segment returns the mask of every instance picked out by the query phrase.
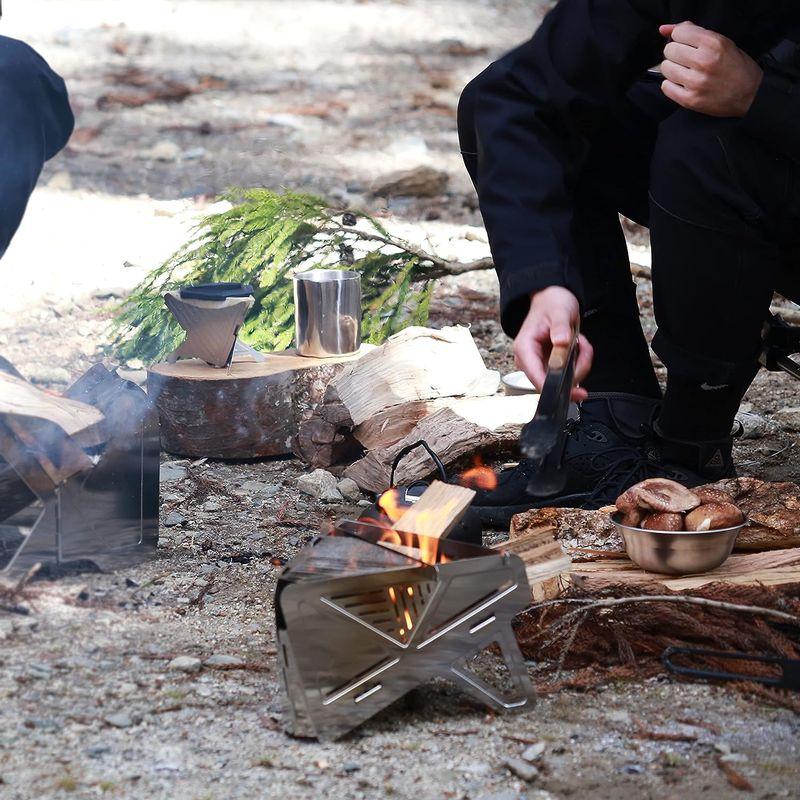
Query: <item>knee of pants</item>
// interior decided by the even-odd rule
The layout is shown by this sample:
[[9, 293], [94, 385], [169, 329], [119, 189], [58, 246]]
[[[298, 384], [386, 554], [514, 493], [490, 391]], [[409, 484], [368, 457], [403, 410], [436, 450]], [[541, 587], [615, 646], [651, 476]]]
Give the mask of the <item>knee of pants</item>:
[[710, 117], [679, 109], [661, 124], [651, 163], [650, 196], [654, 206], [688, 223], [726, 232], [737, 232], [743, 222], [752, 223], [763, 217], [763, 212], [746, 185], [747, 160], [754, 156], [746, 136], [737, 130], [735, 121]]

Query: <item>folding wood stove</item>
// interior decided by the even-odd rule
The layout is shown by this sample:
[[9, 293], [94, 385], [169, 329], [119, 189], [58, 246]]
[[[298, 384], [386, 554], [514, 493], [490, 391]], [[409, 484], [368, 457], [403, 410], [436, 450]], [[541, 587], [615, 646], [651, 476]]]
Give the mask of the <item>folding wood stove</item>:
[[[329, 535], [317, 538], [283, 569], [276, 591], [276, 614], [281, 666], [291, 713], [291, 733], [330, 741], [343, 735], [420, 684], [436, 676], [452, 680], [479, 701], [499, 710], [522, 709], [533, 703], [533, 688], [511, 627], [512, 618], [530, 603], [531, 592], [523, 562], [515, 554], [391, 530], [363, 522], [343, 522]], [[498, 646], [514, 688], [510, 695], [493, 686], [470, 670], [466, 661], [494, 643]]]
[[96, 364], [60, 398], [40, 391], [23, 380], [9, 363], [0, 358], [0, 559], [0, 572], [16, 573], [28, 571], [35, 563], [47, 568], [92, 564], [104, 570], [131, 565], [156, 552], [158, 535], [159, 463], [160, 449], [158, 419], [151, 401], [139, 387]]

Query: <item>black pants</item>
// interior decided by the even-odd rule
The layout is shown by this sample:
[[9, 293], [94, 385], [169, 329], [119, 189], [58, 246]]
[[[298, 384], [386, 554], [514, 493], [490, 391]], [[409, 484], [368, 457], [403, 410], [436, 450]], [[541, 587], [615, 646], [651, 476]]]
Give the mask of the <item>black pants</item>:
[[[658, 330], [652, 345], [672, 376], [709, 385], [738, 384], [745, 390], [757, 370], [761, 331], [774, 291], [800, 297], [800, 261], [795, 252], [800, 244], [800, 178], [798, 167], [740, 131], [736, 120], [712, 118], [680, 109], [665, 98], [656, 79], [639, 82], [624, 101], [593, 128], [589, 159], [576, 191], [571, 256], [579, 267], [585, 288], [583, 330], [596, 349], [595, 366], [585, 386], [591, 391], [631, 391], [657, 395], [658, 389], [641, 326], [624, 236], [618, 218], [618, 212], [651, 229], [654, 303]], [[475, 181], [475, 138], [471, 101], [481, 76], [466, 88], [459, 108], [459, 132], [468, 170]]]

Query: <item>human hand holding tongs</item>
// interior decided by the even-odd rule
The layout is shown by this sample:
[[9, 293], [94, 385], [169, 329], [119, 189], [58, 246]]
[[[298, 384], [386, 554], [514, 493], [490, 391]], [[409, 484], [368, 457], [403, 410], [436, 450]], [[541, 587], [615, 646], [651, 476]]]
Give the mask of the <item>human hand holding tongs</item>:
[[537, 497], [551, 496], [563, 491], [566, 481], [566, 471], [563, 467], [563, 455], [567, 432], [567, 423], [575, 378], [579, 346], [579, 327], [577, 322], [572, 330], [571, 338], [568, 344], [553, 347], [549, 357], [546, 377], [543, 383], [537, 409], [533, 419], [523, 428], [520, 445], [523, 455], [537, 464], [537, 468], [527, 488], [528, 493]]

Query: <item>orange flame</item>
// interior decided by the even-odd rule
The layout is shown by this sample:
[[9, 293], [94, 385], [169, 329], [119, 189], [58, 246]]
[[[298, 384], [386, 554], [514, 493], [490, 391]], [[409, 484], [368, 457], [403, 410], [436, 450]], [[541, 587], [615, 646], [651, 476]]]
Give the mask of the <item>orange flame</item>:
[[402, 503], [400, 497], [400, 491], [397, 489], [390, 489], [382, 494], [378, 501], [378, 507], [389, 519], [393, 524], [400, 519], [407, 509]]
[[468, 488], [491, 491], [497, 488], [498, 480], [494, 471], [484, 465], [480, 457], [476, 456], [473, 467], [467, 470], [459, 476], [459, 484]]

